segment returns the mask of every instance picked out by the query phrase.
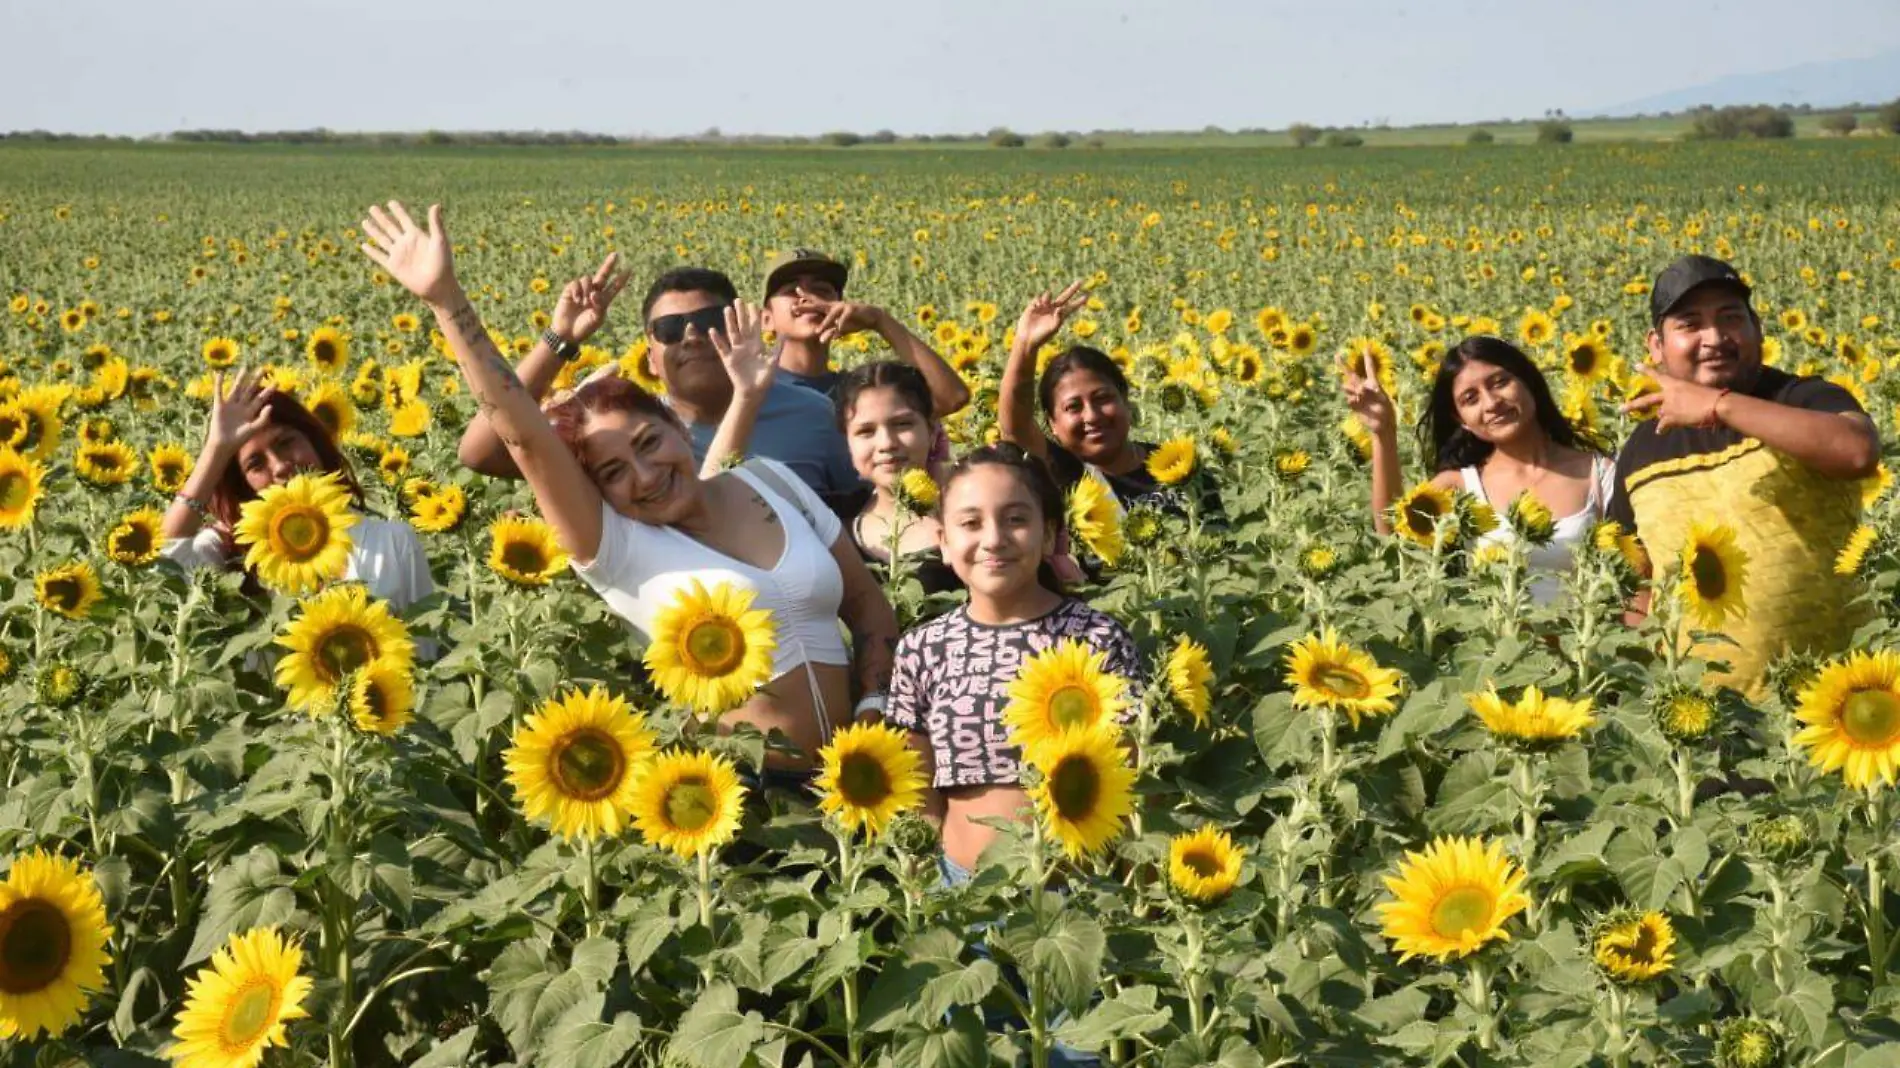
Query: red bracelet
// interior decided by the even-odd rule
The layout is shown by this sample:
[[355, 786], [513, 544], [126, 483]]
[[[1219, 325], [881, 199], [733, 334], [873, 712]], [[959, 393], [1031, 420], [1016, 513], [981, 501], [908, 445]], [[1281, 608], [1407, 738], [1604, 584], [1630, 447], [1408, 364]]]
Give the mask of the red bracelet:
[[1719, 407], [1721, 400], [1732, 393], [1732, 389], [1724, 388], [1719, 391], [1712, 404], [1708, 415], [1701, 425], [1701, 429], [1713, 430], [1722, 425], [1719, 415]]

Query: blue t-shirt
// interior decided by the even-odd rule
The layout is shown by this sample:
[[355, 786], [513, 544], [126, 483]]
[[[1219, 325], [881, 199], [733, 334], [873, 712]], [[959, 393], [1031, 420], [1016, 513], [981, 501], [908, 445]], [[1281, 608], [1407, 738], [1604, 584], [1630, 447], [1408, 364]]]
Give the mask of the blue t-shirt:
[[803, 375], [781, 367], [777, 374], [777, 381], [782, 381], [805, 388], [824, 396], [835, 404], [836, 398], [836, 389], [843, 376], [841, 372], [829, 369], [816, 376]]
[[[852, 465], [844, 435], [837, 427], [833, 406], [823, 394], [775, 379], [756, 418], [748, 453], [781, 462], [827, 500], [857, 490], [862, 480]], [[703, 461], [718, 429], [715, 424], [689, 423], [695, 458]]]

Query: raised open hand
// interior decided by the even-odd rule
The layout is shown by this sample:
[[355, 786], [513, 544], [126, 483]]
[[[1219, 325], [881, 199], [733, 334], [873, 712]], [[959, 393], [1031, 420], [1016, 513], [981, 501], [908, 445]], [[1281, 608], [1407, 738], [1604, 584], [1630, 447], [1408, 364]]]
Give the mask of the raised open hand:
[[608, 255], [594, 274], [573, 280], [564, 288], [550, 317], [550, 325], [555, 334], [567, 341], [580, 343], [594, 335], [605, 323], [609, 306], [627, 284], [631, 271], [615, 272], [619, 254], [615, 252]]
[[823, 315], [817, 333], [817, 339], [822, 343], [831, 343], [839, 338], [877, 327], [879, 311], [873, 305], [828, 299], [804, 292], [801, 288], [794, 310], [795, 315], [816, 311]]
[[1393, 403], [1379, 382], [1375, 357], [1368, 351], [1362, 367], [1354, 367], [1343, 353], [1337, 362], [1344, 377], [1343, 387], [1348, 406], [1357, 416], [1368, 432], [1376, 436], [1394, 432], [1396, 427]]
[[261, 381], [262, 375], [247, 367], [241, 369], [226, 392], [224, 374], [218, 373], [214, 378], [212, 403], [206, 434], [206, 444], [211, 450], [225, 454], [232, 454], [270, 423], [271, 412], [265, 401], [266, 390]]
[[722, 360], [736, 392], [744, 394], [760, 393], [769, 388], [776, 375], [777, 367], [774, 357], [766, 351], [762, 341], [761, 312], [757, 306], [740, 299], [725, 309], [725, 328], [712, 332], [709, 339]]
[[385, 208], [372, 205], [361, 226], [368, 240], [360, 246], [364, 253], [407, 289], [433, 306], [447, 305], [461, 291], [454, 275], [451, 248], [439, 205], [431, 205], [427, 212], [428, 226], [424, 228], [417, 225], [400, 202], [391, 200]]
[[1077, 281], [1053, 297], [1046, 291], [1032, 298], [1020, 317], [1016, 326], [1015, 343], [1033, 350], [1046, 343], [1058, 333], [1068, 317], [1085, 305], [1088, 298], [1081, 281]]

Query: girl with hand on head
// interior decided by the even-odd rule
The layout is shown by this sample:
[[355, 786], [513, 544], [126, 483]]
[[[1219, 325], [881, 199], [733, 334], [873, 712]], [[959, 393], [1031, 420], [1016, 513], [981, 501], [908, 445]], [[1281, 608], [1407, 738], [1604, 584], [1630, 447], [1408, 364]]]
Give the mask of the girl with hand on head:
[[938, 496], [932, 454], [939, 428], [926, 379], [915, 368], [889, 360], [858, 366], [839, 379], [836, 395], [837, 414], [856, 471], [868, 484], [853, 507], [846, 507], [852, 540], [873, 571], [889, 568], [892, 532], [897, 531], [898, 551], [928, 595], [962, 590], [958, 574], [944, 562], [940, 547], [940, 523], [934, 513], [934, 500], [922, 504], [911, 514], [900, 514], [899, 496], [910, 492], [903, 480], [928, 480], [926, 490]]
[[[362, 491], [328, 429], [293, 397], [265, 386], [258, 374], [246, 367], [228, 382], [221, 373], [216, 377], [204, 443], [192, 472], [164, 515], [162, 554], [185, 568], [226, 568], [242, 555], [233, 537], [244, 506], [269, 488], [285, 484], [300, 473], [334, 473], [359, 511], [365, 505]], [[345, 580], [363, 582], [370, 594], [399, 610], [430, 595], [435, 590], [426, 553], [408, 522], [361, 516], [348, 532], [352, 543]]]
[[[854, 681], [859, 715], [881, 707], [896, 635], [895, 617], [833, 513], [784, 465], [760, 460], [703, 476], [684, 426], [666, 405], [621, 377], [590, 380], [546, 414], [495, 347], [454, 274], [451, 249], [439, 206], [431, 207], [424, 227], [394, 201], [369, 208], [364, 253], [432, 309], [476, 401], [583, 579], [620, 615], [650, 637], [657, 615], [696, 581], [711, 589], [723, 583], [754, 592], [754, 607], [771, 612], [777, 639], [771, 681], [722, 720], [782, 734], [796, 750], [766, 756], [766, 783], [798, 787], [810, 782], [816, 753], [853, 714]], [[732, 379], [734, 394], [713, 449], [743, 453], [746, 433], [771, 379], [771, 360], [761, 344], [757, 308], [708, 293], [679, 294], [688, 348], [710, 344]], [[854, 637], [849, 653], [840, 633], [841, 619]], [[701, 327], [717, 310], [724, 329]]]
[[1021, 783], [1022, 753], [1008, 741], [1003, 717], [1010, 685], [1026, 660], [1065, 639], [1074, 639], [1106, 655], [1106, 669], [1125, 679], [1128, 712], [1140, 702], [1143, 685], [1140, 656], [1132, 637], [1117, 620], [1062, 592], [1049, 565], [1062, 525], [1062, 498], [1042, 463], [1010, 444], [979, 448], [960, 461], [945, 478], [940, 505], [943, 556], [969, 589], [969, 603], [908, 631], [899, 644], [885, 721], [908, 730], [931, 775], [930, 817], [942, 820], [943, 876], [948, 883], [964, 882], [998, 832], [978, 819], [1019, 816], [1029, 801]]
[[[1480, 543], [1512, 544], [1518, 537], [1508, 519], [1509, 506], [1522, 494], [1530, 494], [1555, 517], [1555, 534], [1549, 543], [1528, 551], [1532, 597], [1541, 604], [1553, 600], [1559, 591], [1558, 574], [1570, 569], [1576, 544], [1587, 538], [1608, 504], [1615, 464], [1577, 431], [1557, 406], [1545, 378], [1527, 356], [1510, 343], [1490, 336], [1469, 337], [1445, 355], [1433, 384], [1429, 407], [1419, 425], [1420, 441], [1434, 468], [1431, 484], [1445, 491], [1464, 490], [1494, 508], [1501, 522]], [[1341, 363], [1346, 400], [1373, 440], [1371, 504], [1375, 529], [1383, 535], [1394, 531], [1390, 508], [1402, 492], [1395, 408], [1380, 382], [1373, 357], [1368, 355], [1362, 368]]]

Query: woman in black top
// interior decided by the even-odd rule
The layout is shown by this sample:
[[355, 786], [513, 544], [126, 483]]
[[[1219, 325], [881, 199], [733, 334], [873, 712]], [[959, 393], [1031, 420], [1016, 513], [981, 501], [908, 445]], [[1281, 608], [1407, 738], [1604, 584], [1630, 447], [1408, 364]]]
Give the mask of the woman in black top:
[[931, 506], [921, 509], [926, 514], [899, 514], [899, 482], [907, 472], [922, 472], [936, 481], [931, 461], [939, 433], [927, 382], [914, 367], [885, 360], [864, 365], [847, 372], [836, 386], [836, 408], [854, 467], [869, 486], [843, 511], [852, 539], [869, 566], [881, 579], [888, 566], [893, 526], [898, 530], [898, 549], [909, 573], [917, 578], [927, 595], [961, 590], [962, 583], [944, 561], [939, 548], [940, 525]]

